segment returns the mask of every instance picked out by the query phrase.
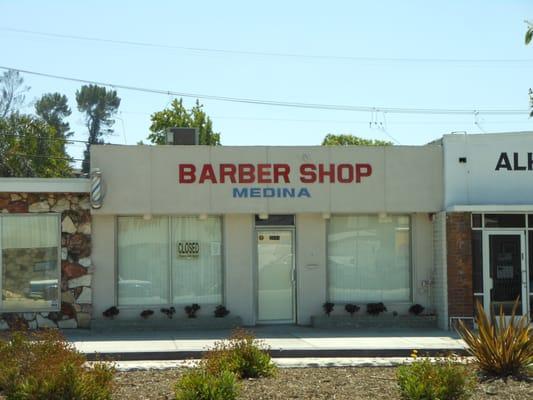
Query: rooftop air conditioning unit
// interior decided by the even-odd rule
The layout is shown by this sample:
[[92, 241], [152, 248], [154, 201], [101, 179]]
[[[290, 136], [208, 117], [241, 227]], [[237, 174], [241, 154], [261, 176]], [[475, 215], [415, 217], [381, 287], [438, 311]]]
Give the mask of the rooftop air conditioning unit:
[[172, 145], [199, 145], [199, 133], [197, 128], [190, 128], [176, 127], [174, 128], [169, 128], [167, 131], [167, 144]]

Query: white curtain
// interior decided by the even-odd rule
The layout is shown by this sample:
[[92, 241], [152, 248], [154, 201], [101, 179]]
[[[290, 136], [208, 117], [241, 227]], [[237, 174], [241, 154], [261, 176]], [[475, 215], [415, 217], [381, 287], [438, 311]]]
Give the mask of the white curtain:
[[29, 248], [36, 248], [57, 247], [59, 242], [58, 238], [59, 234], [59, 217], [56, 215], [37, 215], [36, 214], [26, 216], [18, 215], [2, 217], [2, 249]]
[[[189, 217], [172, 217], [172, 235], [173, 239], [172, 248], [172, 276], [173, 304], [189, 304], [193, 303], [208, 304], [214, 304], [221, 303], [222, 299], [221, 227], [220, 217], [212, 217], [202, 220], [195, 216]], [[199, 255], [188, 257], [178, 256], [177, 245], [181, 241], [199, 242]]]
[[168, 217], [154, 217], [148, 221], [140, 217], [118, 217], [118, 294], [120, 305], [152, 305], [167, 304], [169, 300], [169, 281], [168, 272], [169, 258], [168, 254], [169, 248], [169, 238]]
[[356, 216], [334, 216], [330, 219], [328, 237], [328, 273], [329, 295], [330, 301], [343, 303], [354, 302], [364, 303], [373, 302], [394, 302], [409, 301], [410, 297], [410, 221], [409, 216], [396, 216], [358, 215]]

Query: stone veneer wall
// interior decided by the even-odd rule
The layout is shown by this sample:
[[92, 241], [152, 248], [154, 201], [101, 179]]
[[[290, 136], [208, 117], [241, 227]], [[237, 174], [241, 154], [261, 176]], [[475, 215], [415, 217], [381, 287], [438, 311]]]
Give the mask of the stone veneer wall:
[[447, 213], [446, 218], [447, 265], [448, 305], [448, 317], [472, 317], [474, 312], [472, 262], [472, 251], [471, 218], [470, 213]]
[[61, 306], [58, 312], [24, 312], [16, 313], [0, 311], [0, 330], [22, 324], [30, 329], [55, 327], [64, 328], [89, 328], [92, 311], [92, 294], [91, 285], [92, 277], [91, 252], [91, 220], [89, 194], [81, 193], [0, 193], [0, 213], [61, 213]]

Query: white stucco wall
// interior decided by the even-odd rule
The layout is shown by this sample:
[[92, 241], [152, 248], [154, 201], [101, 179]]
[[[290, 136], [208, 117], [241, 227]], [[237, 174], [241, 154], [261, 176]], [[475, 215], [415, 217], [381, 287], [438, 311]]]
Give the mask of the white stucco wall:
[[327, 287], [326, 280], [326, 245], [327, 241], [326, 236], [326, 232], [327, 220], [324, 219], [321, 214], [296, 214], [296, 266], [297, 288], [297, 323], [304, 325], [310, 324], [310, 317], [314, 315], [318, 315], [322, 313], [322, 305], [326, 300], [326, 291]]
[[[511, 133], [470, 135], [456, 134], [443, 136], [444, 168], [444, 201], [446, 209], [458, 205], [521, 205], [533, 203], [533, 164], [529, 169], [528, 157], [533, 158], [533, 133], [524, 132], [520, 133]], [[506, 153], [512, 169], [502, 168], [496, 169], [502, 153]], [[459, 157], [466, 157], [466, 163], [459, 162]], [[515, 152], [518, 161], [515, 166]], [[518, 170], [514, 167], [522, 168], [526, 170]]]
[[[96, 215], [131, 214], [178, 214], [285, 213], [322, 212], [338, 213], [417, 212], [434, 212], [442, 209], [442, 151], [440, 145], [418, 146], [278, 147], [184, 146], [136, 146], [96, 145], [91, 147], [91, 167], [101, 169], [106, 194], [101, 208], [93, 211]], [[254, 183], [247, 184], [211, 182], [197, 183], [179, 183], [178, 165], [191, 164], [196, 167], [198, 176], [203, 164], [210, 164], [217, 172], [222, 164], [244, 164], [282, 164], [290, 167], [290, 183]], [[321, 165], [328, 169], [333, 165], [371, 165], [372, 175], [362, 178], [359, 182], [339, 183], [338, 179], [331, 183], [328, 179], [322, 183], [302, 183], [301, 167], [306, 164]], [[291, 198], [266, 197], [246, 198], [234, 197], [233, 189], [252, 188], [307, 188], [311, 197]]]
[[224, 224], [223, 241], [224, 245], [225, 291], [225, 296], [226, 306], [232, 314], [241, 317], [245, 325], [251, 325], [255, 324], [255, 315], [254, 274], [255, 256], [254, 247], [255, 243], [254, 236], [254, 216], [249, 214], [229, 214], [224, 216]]
[[446, 236], [446, 212], [441, 212], [434, 215], [433, 226], [433, 265], [432, 278], [433, 282], [432, 293], [432, 301], [437, 317], [438, 326], [442, 329], [448, 329], [448, 322], [447, 267]]

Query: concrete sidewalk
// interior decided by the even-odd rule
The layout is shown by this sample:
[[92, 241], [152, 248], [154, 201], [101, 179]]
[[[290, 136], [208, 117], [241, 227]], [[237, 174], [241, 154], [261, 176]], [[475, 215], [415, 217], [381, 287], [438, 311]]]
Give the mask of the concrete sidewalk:
[[[459, 354], [465, 354], [465, 344], [454, 332], [438, 330], [411, 330], [407, 329], [397, 330], [356, 330], [352, 329], [324, 330], [309, 327], [291, 326], [265, 326], [248, 329], [269, 346], [272, 356], [280, 358], [305, 357], [408, 357], [413, 349], [417, 349], [420, 354], [436, 355], [452, 351]], [[66, 337], [80, 351], [86, 354], [89, 359], [95, 359], [95, 354], [119, 360], [177, 360], [201, 357], [202, 352], [213, 346], [215, 341], [228, 337], [232, 331], [224, 330], [192, 332], [188, 331], [93, 331], [73, 330], [65, 332]]]

